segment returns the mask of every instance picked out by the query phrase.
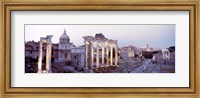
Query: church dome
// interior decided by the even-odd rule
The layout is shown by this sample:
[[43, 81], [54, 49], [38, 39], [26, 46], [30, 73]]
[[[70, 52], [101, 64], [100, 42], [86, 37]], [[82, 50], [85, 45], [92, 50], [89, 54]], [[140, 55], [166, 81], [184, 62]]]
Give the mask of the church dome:
[[68, 35], [66, 34], [66, 30], [63, 31], [65, 32], [61, 35], [60, 39], [60, 43], [65, 43], [63, 44], [67, 43], [70, 43], [70, 39]]

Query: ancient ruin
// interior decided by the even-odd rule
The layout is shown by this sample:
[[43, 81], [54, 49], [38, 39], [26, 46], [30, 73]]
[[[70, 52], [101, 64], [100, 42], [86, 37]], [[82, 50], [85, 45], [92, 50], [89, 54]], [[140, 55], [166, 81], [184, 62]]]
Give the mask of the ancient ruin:
[[[52, 35], [48, 35], [45, 37], [41, 37], [40, 40], [40, 47], [39, 51], [38, 66], [38, 72], [36, 73], [51, 73], [52, 72], [51, 69], [51, 53], [52, 49], [51, 51], [52, 46], [51, 39], [53, 36]], [[43, 49], [42, 51], [43, 43], [46, 43], [47, 44], [46, 48], [47, 46], [46, 51], [46, 69], [44, 72], [42, 69], [42, 61], [43, 55], [42, 57], [43, 53]]]
[[170, 58], [170, 51], [167, 49], [162, 49], [163, 59], [165, 60], [169, 60]]
[[106, 66], [106, 67], [109, 66], [118, 66], [118, 45], [116, 40], [109, 40], [105, 38], [98, 38], [90, 36], [85, 36], [83, 37], [85, 41], [84, 44], [85, 42], [85, 69], [91, 71], [92, 71], [93, 67], [97, 67], [95, 68]]
[[76, 46], [70, 41], [70, 37], [67, 34], [65, 29], [63, 33], [59, 38], [58, 43], [52, 43], [52, 35], [48, 35], [45, 37], [40, 37], [40, 41], [36, 42], [32, 41], [25, 42], [25, 72], [28, 73], [175, 73], [175, 47], [162, 49], [151, 47], [147, 43], [145, 46], [139, 47], [133, 45], [123, 46], [118, 45], [118, 40], [109, 39], [104, 36], [103, 33], [98, 33], [93, 36], [83, 36], [84, 40], [84, 45]]

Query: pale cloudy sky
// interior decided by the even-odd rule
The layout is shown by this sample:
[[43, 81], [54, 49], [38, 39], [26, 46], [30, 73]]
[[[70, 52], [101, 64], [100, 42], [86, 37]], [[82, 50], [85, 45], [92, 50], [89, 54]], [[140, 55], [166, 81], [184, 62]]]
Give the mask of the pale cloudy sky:
[[132, 45], [139, 47], [143, 47], [148, 43], [150, 47], [159, 48], [167, 48], [170, 46], [175, 46], [175, 25], [171, 24], [165, 25], [138, 25], [131, 24], [127, 25], [119, 25], [121, 24], [115, 25], [112, 24], [110, 25], [66, 25], [62, 24], [58, 25], [44, 25], [46, 24], [40, 25], [27, 25], [29, 24], [25, 25], [25, 41], [32, 41], [32, 40], [36, 41], [36, 42], [40, 40], [40, 37], [44, 37], [47, 35], [53, 35], [52, 40], [53, 43], [58, 43], [60, 37], [63, 33], [64, 29], [66, 29], [67, 34], [70, 38], [70, 42], [72, 42], [77, 46], [83, 45], [84, 39], [81, 37], [88, 35], [93, 36], [97, 33], [103, 33], [106, 38], [111, 39], [118, 40], [118, 43], [119, 47], [125, 46]]

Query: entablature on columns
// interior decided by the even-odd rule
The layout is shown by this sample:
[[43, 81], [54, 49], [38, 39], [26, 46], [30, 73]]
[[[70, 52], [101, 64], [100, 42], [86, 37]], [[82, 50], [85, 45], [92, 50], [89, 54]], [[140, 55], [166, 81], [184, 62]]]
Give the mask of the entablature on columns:
[[[84, 37], [85, 49], [85, 69], [87, 69], [92, 70], [93, 66], [94, 66], [98, 67], [103, 65], [108, 66], [118, 66], [118, 47], [117, 40], [115, 40], [104, 38], [96, 38], [92, 36], [84, 36], [83, 39]], [[100, 50], [101, 48], [101, 52]]]

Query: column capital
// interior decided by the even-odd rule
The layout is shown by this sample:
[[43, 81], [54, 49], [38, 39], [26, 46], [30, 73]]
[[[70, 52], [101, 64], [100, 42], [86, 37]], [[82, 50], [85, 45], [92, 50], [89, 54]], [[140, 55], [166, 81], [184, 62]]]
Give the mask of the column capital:
[[50, 42], [46, 42], [47, 45], [52, 45], [52, 43]]
[[97, 41], [96, 46], [96, 66], [99, 67], [99, 43]]

